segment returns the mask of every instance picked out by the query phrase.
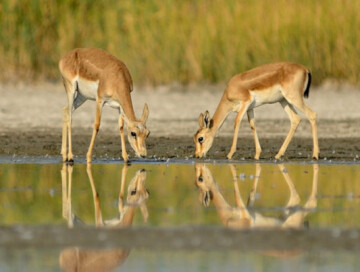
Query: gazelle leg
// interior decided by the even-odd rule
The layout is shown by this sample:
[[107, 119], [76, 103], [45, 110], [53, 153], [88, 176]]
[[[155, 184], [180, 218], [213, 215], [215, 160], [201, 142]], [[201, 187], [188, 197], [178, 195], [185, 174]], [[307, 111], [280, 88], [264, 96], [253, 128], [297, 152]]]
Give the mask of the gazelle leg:
[[318, 160], [319, 152], [318, 140], [317, 125], [317, 114], [307, 106], [306, 106], [302, 100], [299, 102], [300, 101], [295, 101], [293, 104], [291, 101], [292, 105], [293, 105], [303, 112], [308, 119], [310, 123], [312, 128], [313, 146], [313, 153], [312, 157], [317, 160]]
[[61, 171], [62, 189], [62, 214], [63, 218], [67, 219], [68, 211], [68, 205], [67, 207], [68, 201], [67, 203], [68, 198], [67, 193], [67, 164], [63, 163], [62, 169]]
[[68, 186], [67, 191], [68, 189], [67, 196], [67, 211], [68, 227], [71, 228], [73, 227], [74, 223], [74, 216], [72, 212], [72, 195], [71, 197], [72, 185], [73, 167], [72, 165], [68, 165], [67, 169], [68, 173]]
[[121, 183], [119, 197], [119, 204], [118, 209], [119, 207], [119, 212], [121, 215], [124, 211], [124, 192], [126, 180], [127, 173], [128, 169], [128, 165], [126, 164], [125, 163], [122, 169]]
[[91, 162], [92, 158], [91, 159], [92, 153], [92, 151], [95, 141], [100, 125], [101, 115], [101, 111], [103, 103], [102, 102], [100, 99], [97, 99], [96, 104], [96, 114], [94, 124], [93, 132], [89, 148], [87, 154], [87, 161], [88, 163]]
[[290, 197], [288, 202], [286, 206], [287, 209], [295, 206], [299, 204], [300, 202], [300, 197], [290, 176], [287, 170], [284, 165], [285, 164], [278, 164], [278, 166], [289, 188], [290, 192]]
[[287, 136], [282, 145], [279, 151], [275, 157], [277, 159], [281, 158], [284, 154], [288, 146], [291, 141], [296, 130], [301, 120], [300, 116], [296, 113], [293, 107], [292, 107], [285, 99], [280, 102], [284, 110], [288, 115], [290, 119], [291, 125], [290, 124], [290, 129]]
[[96, 189], [92, 173], [91, 165], [89, 162], [87, 165], [87, 173], [92, 191], [94, 205], [95, 213], [95, 223], [96, 227], [100, 227], [103, 226], [103, 222], [101, 210], [100, 203], [99, 195]]
[[233, 164], [229, 164], [233, 179], [234, 189], [235, 199], [237, 207], [240, 211], [239, 210], [241, 219], [245, 218], [250, 219], [251, 217], [247, 208], [242, 199], [238, 185], [236, 174], [236, 170]]
[[260, 163], [256, 163], [255, 177], [253, 185], [251, 191], [249, 195], [247, 206], [252, 207], [254, 207], [253, 206], [255, 202], [256, 197], [256, 193], [258, 184], [261, 173], [261, 167]]
[[257, 134], [255, 126], [254, 112], [253, 109], [251, 109], [247, 111], [248, 121], [252, 130], [254, 139], [255, 146], [256, 152], [254, 159], [257, 160], [259, 160], [260, 154], [262, 150], [261, 149], [261, 148]]
[[308, 107], [305, 104], [305, 114], [308, 118], [311, 124], [312, 129], [313, 143], [313, 153], [312, 157], [317, 160], [318, 160], [319, 154], [318, 138], [317, 127], [317, 114]]
[[76, 85], [73, 84], [68, 80], [64, 78], [63, 77], [63, 81], [67, 96], [68, 102], [68, 106], [63, 108], [63, 119], [62, 142], [62, 147], [61, 151], [63, 159], [63, 161], [73, 162], [72, 144], [71, 129], [72, 117], [72, 113], [74, 101], [74, 97], [76, 90]]
[[66, 162], [67, 160], [67, 144], [68, 140], [67, 136], [68, 130], [68, 122], [69, 116], [68, 112], [69, 112], [68, 106], [67, 106], [63, 108], [63, 116], [62, 133], [62, 143], [61, 152], [63, 160], [63, 162]]
[[312, 190], [310, 195], [307, 201], [304, 206], [304, 208], [308, 211], [311, 209], [315, 209], [317, 205], [317, 195], [318, 181], [319, 165], [317, 164], [313, 164], [313, 177]]
[[228, 159], [231, 159], [236, 150], [237, 141], [239, 128], [240, 126], [241, 121], [249, 105], [249, 103], [246, 103], [244, 101], [235, 119], [234, 133], [232, 145], [230, 151], [227, 156]]
[[129, 160], [128, 155], [126, 151], [126, 146], [125, 142], [124, 129], [123, 131], [124, 125], [124, 118], [122, 114], [120, 114], [119, 119], [119, 126], [121, 139], [122, 155], [124, 162], [128, 162]]
[[298, 228], [302, 226], [304, 222], [304, 219], [308, 214], [312, 210], [316, 208], [317, 204], [317, 196], [318, 176], [318, 172], [319, 168], [317, 164], [313, 164], [313, 179], [312, 190], [308, 200], [307, 201], [303, 207], [304, 208], [303, 210], [299, 210], [290, 215], [284, 222], [282, 227], [285, 228], [293, 227]]

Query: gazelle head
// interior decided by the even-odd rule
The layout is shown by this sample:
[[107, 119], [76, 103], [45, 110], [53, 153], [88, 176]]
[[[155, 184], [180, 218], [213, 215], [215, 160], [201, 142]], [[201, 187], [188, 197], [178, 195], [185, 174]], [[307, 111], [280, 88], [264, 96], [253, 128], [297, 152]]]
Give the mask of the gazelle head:
[[127, 204], [134, 205], [140, 205], [149, 197], [149, 193], [145, 186], [146, 176], [146, 170], [142, 169], [137, 171], [134, 177], [131, 181], [128, 186], [127, 199]]
[[150, 131], [146, 128], [146, 122], [148, 117], [149, 111], [147, 104], [145, 104], [144, 107], [142, 115], [140, 119], [141, 120], [132, 121], [128, 120], [126, 116], [124, 115], [127, 125], [128, 137], [128, 141], [138, 157], [144, 157], [147, 155], [146, 142], [146, 138], [150, 135]]
[[195, 184], [200, 190], [199, 199], [206, 208], [210, 205], [211, 200], [213, 196], [212, 194], [211, 187], [215, 185], [215, 182], [211, 173], [209, 169], [203, 164], [196, 164], [195, 167]]
[[208, 111], [206, 111], [203, 115], [202, 112], [199, 116], [198, 121], [200, 127], [199, 129], [194, 136], [195, 150], [195, 157], [200, 158], [205, 157], [208, 151], [211, 147], [214, 139], [215, 134], [214, 136], [212, 129], [213, 124], [212, 120], [210, 120]]
[[140, 207], [141, 212], [143, 216], [145, 222], [147, 221], [148, 217], [148, 212], [147, 207], [145, 202], [148, 198], [149, 197], [149, 193], [145, 186], [146, 176], [146, 169], [142, 169], [137, 171], [135, 176], [131, 181], [128, 186], [126, 206], [136, 206]]

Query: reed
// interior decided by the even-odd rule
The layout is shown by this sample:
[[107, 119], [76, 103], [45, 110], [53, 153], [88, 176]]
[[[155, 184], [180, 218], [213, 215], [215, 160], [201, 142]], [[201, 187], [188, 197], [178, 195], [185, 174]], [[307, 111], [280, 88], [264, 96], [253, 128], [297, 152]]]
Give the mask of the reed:
[[109, 51], [124, 61], [129, 68], [136, 84], [164, 84], [176, 81], [183, 83], [198, 82], [225, 82], [234, 74], [264, 63], [283, 60], [299, 62], [311, 68], [315, 83], [319, 83], [328, 77], [358, 83], [360, 62], [359, 54], [360, 44], [360, 1], [346, 0], [339, 1], [329, 0], [318, 1], [308, 0], [299, 1], [293, 0], [240, 0], [186, 0], [182, 1], [170, 0], [125, 1], [109, 0], [105, 1], [76, 0], [3, 0], [0, 4], [0, 65], [2, 71], [0, 80], [33, 80], [40, 79], [59, 80], [57, 64], [60, 57], [74, 47], [99, 47]]

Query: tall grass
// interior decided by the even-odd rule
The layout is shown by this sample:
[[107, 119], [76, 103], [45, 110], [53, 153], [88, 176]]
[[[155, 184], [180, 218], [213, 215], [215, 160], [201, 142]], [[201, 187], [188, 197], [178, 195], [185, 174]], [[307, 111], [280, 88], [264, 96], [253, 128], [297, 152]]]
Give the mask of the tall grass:
[[283, 60], [299, 62], [312, 69], [314, 81], [318, 83], [329, 77], [357, 83], [360, 81], [360, 15], [360, 1], [348, 0], [324, 0], [320, 1], [308, 0], [256, 0], [182, 0], [133, 0], [129, 1], [109, 0], [103, 1], [81, 0], [3, 0], [0, 4], [0, 79], [6, 80], [37, 79], [59, 79], [57, 64], [60, 57], [74, 47], [100, 47], [111, 52], [126, 63], [133, 76], [135, 83], [161, 84], [176, 81], [184, 83], [195, 82], [211, 82], [226, 81], [234, 74], [264, 63]]

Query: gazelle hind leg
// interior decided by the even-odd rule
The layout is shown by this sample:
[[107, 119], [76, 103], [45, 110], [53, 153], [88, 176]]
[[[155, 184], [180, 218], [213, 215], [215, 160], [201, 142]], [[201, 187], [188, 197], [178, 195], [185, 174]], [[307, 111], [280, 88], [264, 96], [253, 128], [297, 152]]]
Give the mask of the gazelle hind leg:
[[286, 205], [286, 209], [288, 212], [289, 208], [290, 208], [295, 206], [299, 204], [301, 200], [299, 195], [291, 178], [287, 170], [284, 165], [285, 164], [278, 164], [279, 169], [283, 176], [287, 184], [290, 191], [290, 196], [288, 201]]
[[318, 136], [317, 129], [317, 114], [308, 107], [305, 104], [305, 113], [309, 120], [312, 128], [313, 144], [313, 153], [312, 158], [318, 160], [319, 156]]
[[287, 114], [289, 117], [291, 123], [289, 132], [282, 145], [279, 151], [275, 157], [275, 159], [280, 159], [284, 154], [288, 146], [291, 141], [296, 130], [301, 120], [300, 116], [298, 115], [291, 104], [289, 104], [285, 99], [280, 102], [284, 110]]
[[238, 133], [241, 121], [250, 104], [249, 102], [243, 102], [241, 106], [235, 119], [234, 133], [232, 145], [230, 151], [227, 156], [228, 159], [231, 159], [236, 150], [237, 141]]
[[63, 77], [63, 81], [67, 96], [68, 102], [68, 106], [63, 108], [63, 120], [62, 141], [62, 151], [61, 151], [63, 158], [64, 161], [73, 162], [72, 143], [71, 131], [72, 115], [73, 105], [74, 101], [74, 97], [76, 90], [76, 85], [71, 83], [71, 82], [64, 78]]
[[317, 114], [306, 105], [304, 104], [303, 100], [299, 101], [295, 101], [294, 103], [291, 104], [294, 106], [304, 113], [310, 123], [312, 128], [313, 146], [313, 153], [312, 158], [318, 160], [319, 152], [318, 140], [317, 123]]
[[255, 160], [259, 160], [260, 154], [262, 150], [260, 145], [256, 130], [255, 125], [254, 113], [253, 109], [251, 109], [247, 111], [248, 121], [250, 125], [251, 129], [253, 133], [254, 140], [256, 152], [254, 158]]

